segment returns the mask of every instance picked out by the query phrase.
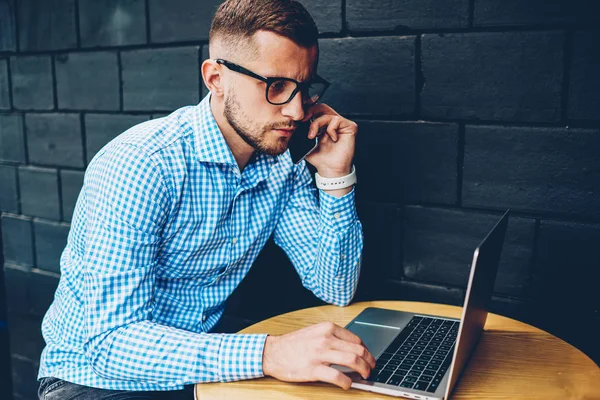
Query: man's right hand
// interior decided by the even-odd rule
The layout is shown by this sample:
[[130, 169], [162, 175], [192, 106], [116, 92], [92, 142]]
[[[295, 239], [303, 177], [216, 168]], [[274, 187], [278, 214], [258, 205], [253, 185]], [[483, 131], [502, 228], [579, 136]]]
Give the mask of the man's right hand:
[[283, 381], [296, 382], [321, 381], [331, 383], [345, 389], [349, 389], [352, 381], [348, 376], [331, 367], [332, 364], [348, 367], [357, 372], [365, 379], [369, 376], [371, 369], [375, 367], [376, 361], [364, 345], [359, 337], [347, 330], [330, 322], [315, 325], [280, 336], [267, 336], [263, 354], [263, 374]]

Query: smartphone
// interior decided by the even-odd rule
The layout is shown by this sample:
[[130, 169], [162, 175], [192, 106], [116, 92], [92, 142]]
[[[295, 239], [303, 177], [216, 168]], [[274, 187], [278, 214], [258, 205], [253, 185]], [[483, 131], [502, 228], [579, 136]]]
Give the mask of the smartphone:
[[313, 139], [308, 139], [308, 132], [311, 122], [309, 121], [298, 123], [295, 131], [288, 142], [288, 147], [293, 162], [297, 164], [318, 147], [318, 136]]

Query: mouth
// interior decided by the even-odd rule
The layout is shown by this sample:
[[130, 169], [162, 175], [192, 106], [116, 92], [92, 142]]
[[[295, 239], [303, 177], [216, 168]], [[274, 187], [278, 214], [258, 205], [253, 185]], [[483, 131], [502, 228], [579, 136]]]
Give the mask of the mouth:
[[284, 136], [289, 137], [294, 133], [295, 129], [273, 129], [274, 131], [280, 135]]

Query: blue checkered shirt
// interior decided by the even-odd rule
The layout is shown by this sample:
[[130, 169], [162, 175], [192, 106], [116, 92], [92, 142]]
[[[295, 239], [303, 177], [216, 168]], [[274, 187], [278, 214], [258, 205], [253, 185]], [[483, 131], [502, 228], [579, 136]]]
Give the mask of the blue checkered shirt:
[[199, 105], [181, 108], [167, 117], [145, 122], [126, 131], [104, 147], [90, 163], [77, 202], [67, 243], [60, 260], [61, 276], [54, 300], [43, 319], [42, 330], [46, 345], [42, 354], [38, 378], [51, 376], [82, 385], [115, 390], [175, 390], [191, 383], [247, 379], [264, 376], [261, 363], [266, 334], [225, 334], [207, 333], [222, 316], [225, 301], [242, 280], [271, 234], [291, 260], [304, 285], [325, 302], [340, 305], [347, 305], [354, 295], [358, 279], [363, 242], [361, 225], [357, 218], [353, 191], [340, 198], [316, 190], [305, 163], [294, 165], [288, 152], [276, 157], [259, 154], [241, 172], [214, 119], [208, 96]]

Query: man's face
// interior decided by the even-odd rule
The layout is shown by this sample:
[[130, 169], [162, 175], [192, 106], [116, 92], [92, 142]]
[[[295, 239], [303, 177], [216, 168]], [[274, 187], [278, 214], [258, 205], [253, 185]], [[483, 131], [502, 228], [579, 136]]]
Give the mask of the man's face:
[[[302, 103], [302, 97], [299, 92], [289, 103], [282, 105], [273, 105], [268, 102], [265, 95], [266, 89], [266, 83], [245, 75], [232, 72], [228, 74], [228, 81], [224, 104], [224, 115], [228, 122], [242, 139], [256, 150], [274, 156], [281, 154], [287, 150], [288, 142], [296, 126], [296, 122], [304, 118], [304, 111]], [[243, 66], [260, 75], [267, 77], [285, 77], [294, 79], [300, 82], [310, 80], [315, 72], [316, 67], [317, 51], [316, 47], [309, 49], [302, 48], [289, 39], [268, 31], [259, 31], [254, 36], [254, 41], [257, 47], [259, 56], [251, 60], [238, 62]]]

